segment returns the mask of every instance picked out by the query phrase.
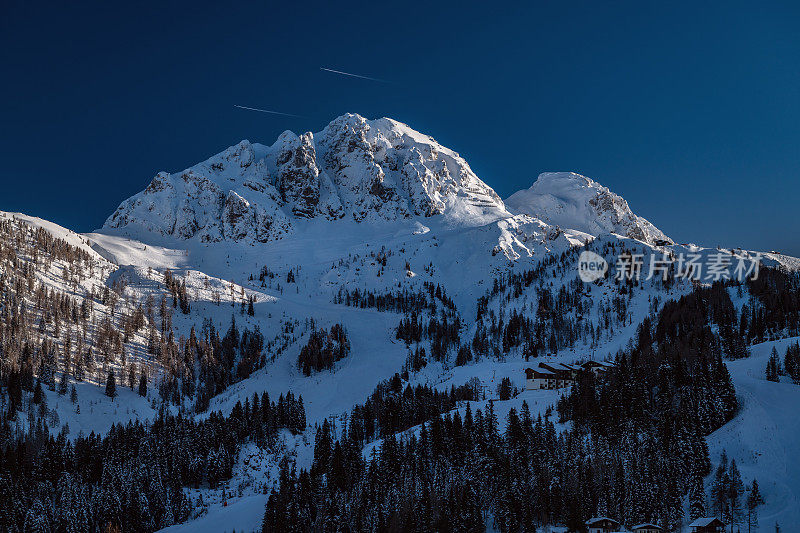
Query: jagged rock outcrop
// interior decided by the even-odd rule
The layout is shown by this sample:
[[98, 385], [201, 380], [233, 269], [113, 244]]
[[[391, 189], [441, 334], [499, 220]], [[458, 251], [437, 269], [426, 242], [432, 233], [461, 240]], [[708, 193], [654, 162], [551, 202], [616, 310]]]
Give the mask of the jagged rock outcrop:
[[509, 216], [499, 196], [473, 173], [464, 159], [427, 136], [391, 119], [368, 120], [354, 113], [336, 118], [318, 134], [284, 132], [272, 146], [254, 144], [245, 140], [213, 157], [180, 173], [160, 172], [145, 190], [122, 203], [104, 225], [135, 236], [145, 232], [182, 239], [198, 239], [204, 242], [224, 240], [267, 242], [292, 233], [300, 219], [337, 220], [346, 217], [360, 223], [381, 223], [416, 217], [442, 216], [450, 225], [479, 225]]
[[195, 239], [205, 242], [231, 241], [266, 242], [293, 234], [303, 220], [324, 223], [348, 220], [363, 224], [384, 224], [401, 220], [440, 217], [445, 225], [476, 227], [522, 214], [534, 217], [550, 226], [544, 234], [559, 234], [559, 227], [594, 235], [609, 231], [652, 243], [668, 238], [647, 220], [634, 214], [624, 199], [589, 178], [573, 173], [543, 173], [529, 189], [517, 192], [505, 202], [473, 173], [466, 161], [455, 152], [401, 123], [387, 118], [370, 120], [355, 114], [346, 114], [330, 122], [321, 132], [298, 135], [286, 130], [270, 147], [244, 141], [199, 164], [175, 175], [160, 171], [145, 190], [122, 203], [104, 226], [137, 238], [153, 234], [180, 239]]

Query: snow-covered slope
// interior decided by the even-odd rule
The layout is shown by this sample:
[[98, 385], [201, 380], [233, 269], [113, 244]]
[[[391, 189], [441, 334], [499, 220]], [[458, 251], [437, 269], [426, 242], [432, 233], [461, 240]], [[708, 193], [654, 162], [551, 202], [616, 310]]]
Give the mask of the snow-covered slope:
[[151, 234], [208, 242], [225, 241], [268, 242], [293, 234], [307, 220], [335, 221], [343, 218], [372, 223], [389, 222], [416, 217], [424, 218], [441, 215], [452, 225], [477, 225], [508, 216], [500, 197], [474, 174], [465, 160], [455, 152], [438, 144], [435, 140], [391, 119], [368, 120], [356, 114], [348, 114], [335, 119], [319, 133], [305, 133], [299, 136], [286, 130], [270, 147], [245, 141], [175, 175], [160, 171], [144, 191], [125, 201], [105, 223], [105, 228], [118, 228], [122, 234], [134, 237]]
[[[214, 276], [242, 280], [265, 266], [277, 273], [301, 266], [303, 282], [317, 292], [334, 293], [343, 288], [389, 289], [401, 282], [414, 286], [413, 273], [426, 269], [426, 280], [447, 285], [450, 293], [469, 309], [485, 289], [479, 285], [513, 268], [528, 268], [548, 254], [559, 253], [609, 231], [650, 243], [667, 238], [656, 227], [633, 213], [622, 198], [588, 178], [570, 173], [543, 173], [533, 187], [510, 197], [513, 215], [496, 193], [474, 174], [463, 157], [429, 137], [391, 119], [368, 120], [352, 113], [336, 118], [320, 132], [297, 135], [287, 130], [270, 146], [244, 141], [190, 168], [174, 174], [160, 172], [143, 191], [122, 203], [98, 232], [89, 235], [96, 249], [127, 264], [180, 267], [191, 266]], [[375, 253], [383, 249], [381, 267], [373, 272]]]
[[751, 347], [752, 357], [727, 363], [742, 407], [736, 418], [707, 437], [711, 459], [715, 464], [724, 450], [730, 458], [737, 460], [745, 483], [750, 483], [752, 479], [757, 479], [766, 503], [759, 513], [759, 521], [763, 531], [773, 529], [775, 523], [779, 523], [782, 531], [795, 531], [794, 526], [800, 519], [800, 462], [797, 458], [797, 453], [800, 448], [800, 418], [796, 417], [795, 408], [800, 402], [800, 386], [793, 384], [787, 376], [782, 377], [782, 382], [776, 383], [765, 380], [765, 369], [772, 349], [776, 348], [781, 355], [791, 343], [798, 342], [797, 337], [762, 343]]
[[85, 237], [59, 225], [41, 218], [27, 215], [22, 213], [16, 213], [0, 211], [0, 220], [17, 220], [22, 222], [33, 228], [41, 228], [55, 238], [60, 239], [70, 245], [80, 249], [88, 253], [95, 259], [99, 261], [103, 259], [91, 246], [89, 239]]
[[388, 118], [370, 120], [353, 113], [334, 118], [321, 132], [297, 135], [287, 130], [270, 146], [244, 141], [180, 173], [159, 172], [144, 191], [124, 201], [106, 221], [102, 230], [149, 242], [158, 237], [205, 242], [268, 242], [305, 232], [310, 226], [322, 224], [326, 228], [343, 219], [374, 225], [416, 219], [427, 225], [432, 218], [449, 227], [476, 227], [510, 217], [512, 212], [536, 217], [547, 224], [594, 235], [612, 232], [651, 243], [668, 238], [647, 220], [633, 213], [624, 198], [579, 173], [542, 173], [531, 188], [517, 192], [503, 202], [493, 189], [478, 178], [459, 154], [406, 125]]
[[628, 204], [623, 198], [591, 179], [572, 172], [547, 172], [539, 175], [538, 179], [529, 189], [518, 191], [505, 200], [506, 206], [513, 212], [527, 214], [559, 227], [572, 229], [595, 235], [604, 232], [609, 232], [651, 243], [661, 240], [668, 240], [665, 234], [645, 219], [633, 213]]
[[[471, 171], [465, 160], [429, 137], [391, 119], [368, 120], [357, 115], [343, 115], [318, 133], [284, 133], [270, 146], [244, 141], [180, 173], [159, 173], [144, 191], [125, 201], [97, 232], [80, 236], [46, 221], [20, 215], [14, 216], [86, 251], [97, 264], [79, 298], [94, 301], [95, 324], [107, 318], [121, 322], [126, 313], [170, 297], [164, 279], [168, 269], [192, 301], [189, 313], [165, 312], [180, 346], [191, 330], [213, 325], [220, 332], [227, 330], [235, 312], [237, 325], [264, 333], [266, 362], [247, 377], [233, 382], [210, 400], [209, 409], [228, 413], [255, 393], [303, 395], [309, 425], [345, 414], [371, 394], [377, 383], [404, 369], [412, 348], [396, 336], [401, 313], [344, 305], [340, 294], [357, 290], [379, 297], [402, 291], [422, 294], [425, 284], [440, 286], [453, 303], [464, 345], [488, 333], [494, 348], [510, 315], [536, 317], [545, 292], [565, 301], [558, 314], [574, 339], [552, 341], [541, 354], [558, 362], [611, 357], [636, 336], [638, 325], [666, 302], [693, 291], [693, 285], [684, 279], [668, 286], [654, 278], [622, 291], [613, 277], [583, 286], [577, 279], [578, 248], [585, 245], [604, 256], [611, 266], [622, 251], [641, 253], [645, 264], [666, 254], [728, 254], [733, 261], [752, 256], [747, 251], [659, 245], [668, 238], [647, 220], [634, 214], [624, 199], [588, 178], [572, 173], [544, 173], [532, 187], [503, 200]], [[77, 406], [49, 390], [49, 404], [73, 433], [105, 432], [113, 422], [154, 417], [162, 362], [150, 356], [148, 344], [165, 333], [164, 316], [148, 318], [143, 328], [123, 344], [124, 353], [152, 378], [147, 398], [126, 389], [114, 402], [102, 396], [102, 372], [79, 384]], [[454, 352], [411, 373], [411, 382], [447, 390], [476, 377], [491, 394], [504, 376], [523, 388], [524, 346], [512, 344], [496, 353], [488, 349], [469, 364], [453, 366]], [[730, 364], [737, 388], [747, 396], [740, 418], [708, 438], [714, 452], [723, 447], [738, 457], [768, 448], [735, 432], [760, 417], [759, 398], [770, 399], [774, 391], [793, 401], [795, 385], [761, 383], [764, 352], [758, 351], [758, 361]], [[233, 480], [218, 489], [198, 489], [212, 506], [205, 518], [209, 530], [257, 528], [265, 499], [243, 454]], [[298, 355], [314, 326], [328, 328], [341, 323], [352, 341], [352, 353], [329, 370], [306, 376], [298, 369]], [[775, 504], [764, 516], [795, 519], [790, 507], [799, 493], [780, 469], [786, 459], [774, 449], [776, 459], [755, 457], [745, 468], [769, 468], [767, 494]], [[37, 275], [44, 285], [61, 293], [76, 292], [65, 280], [68, 265], [57, 262]], [[287, 443], [300, 467], [308, 467], [313, 449], [312, 429]], [[528, 391], [522, 396], [540, 411], [548, 408], [558, 396], [554, 391]], [[800, 260], [766, 253], [764, 264], [800, 269]], [[101, 303], [103, 286], [116, 287], [120, 305]], [[796, 428], [792, 427], [784, 442], [794, 445]], [[500, 414], [519, 403], [497, 403]], [[125, 367], [111, 360], [109, 367], [124, 373]], [[253, 314], [245, 315], [245, 305], [252, 300]], [[181, 530], [198, 530], [198, 523], [189, 523]], [[535, 276], [518, 277], [541, 266]], [[274, 482], [275, 472], [260, 475]]]

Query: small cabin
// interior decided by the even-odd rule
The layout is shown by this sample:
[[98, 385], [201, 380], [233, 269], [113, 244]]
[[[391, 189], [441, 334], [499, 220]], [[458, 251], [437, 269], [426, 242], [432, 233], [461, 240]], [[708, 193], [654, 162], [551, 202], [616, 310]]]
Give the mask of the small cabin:
[[701, 517], [689, 524], [692, 533], [724, 533], [725, 529], [725, 523], [721, 520], [715, 517]]
[[663, 528], [655, 524], [651, 523], [641, 523], [643, 524], [638, 524], [631, 527], [631, 531], [635, 533], [661, 533], [665, 530]]
[[611, 533], [620, 529], [621, 525], [619, 521], [606, 517], [598, 517], [594, 518], [591, 518], [585, 522], [588, 528], [588, 533]]

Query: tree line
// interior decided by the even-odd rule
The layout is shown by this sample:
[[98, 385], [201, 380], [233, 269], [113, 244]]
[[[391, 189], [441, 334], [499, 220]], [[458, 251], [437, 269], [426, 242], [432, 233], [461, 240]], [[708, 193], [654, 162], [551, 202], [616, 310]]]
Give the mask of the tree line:
[[305, 429], [305, 413], [301, 397], [297, 399], [290, 393], [273, 403], [265, 392], [236, 405], [229, 416], [214, 412], [201, 421], [162, 409], [154, 421], [144, 424], [138, 421], [113, 426], [106, 435], [79, 436], [72, 442], [62, 433], [54, 438], [41, 417], [31, 430], [23, 433], [15, 431], [4, 416], [0, 422], [0, 529], [11, 531], [113, 531], [130, 532], [153, 531], [187, 520], [195, 503], [188, 500], [182, 488], [204, 484], [213, 487], [230, 478], [241, 444], [252, 440], [266, 450], [272, 446], [279, 430], [285, 428], [297, 434]]

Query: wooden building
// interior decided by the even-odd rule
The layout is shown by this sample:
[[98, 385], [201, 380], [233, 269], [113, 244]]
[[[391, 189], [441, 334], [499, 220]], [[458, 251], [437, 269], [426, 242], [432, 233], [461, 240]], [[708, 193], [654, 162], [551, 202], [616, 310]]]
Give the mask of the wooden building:
[[539, 368], [544, 368], [553, 372], [563, 380], [573, 381], [577, 379], [578, 375], [581, 371], [580, 367], [562, 363], [543, 362], [539, 364]]
[[530, 367], [525, 369], [527, 382], [526, 383], [526, 390], [532, 390], [547, 389], [549, 390], [563, 388], [568, 386], [577, 380], [580, 375], [584, 374], [591, 373], [595, 376], [600, 376], [610, 369], [614, 367], [613, 363], [590, 361], [579, 364], [571, 364], [545, 361], [540, 363], [535, 367]]
[[592, 372], [596, 377], [604, 373], [610, 368], [615, 366], [609, 363], [594, 361], [586, 361], [580, 365], [583, 371], [588, 372]]
[[595, 518], [591, 518], [585, 522], [588, 528], [588, 533], [611, 533], [619, 530], [621, 526], [620, 522], [607, 517], [599, 517]]
[[641, 523], [643, 524], [638, 524], [631, 527], [631, 531], [635, 533], [661, 533], [665, 530], [663, 528], [655, 524], [649, 523]]
[[539, 367], [535, 368], [526, 368], [526, 389], [531, 390], [547, 389], [549, 390], [559, 388], [559, 380], [555, 373], [544, 368]]
[[721, 520], [715, 517], [702, 517], [689, 524], [692, 533], [724, 533], [725, 529], [725, 523]]

